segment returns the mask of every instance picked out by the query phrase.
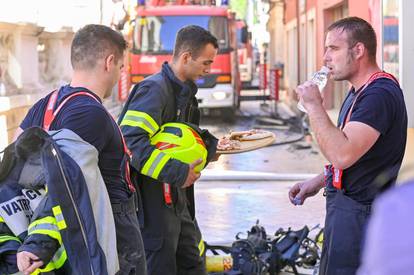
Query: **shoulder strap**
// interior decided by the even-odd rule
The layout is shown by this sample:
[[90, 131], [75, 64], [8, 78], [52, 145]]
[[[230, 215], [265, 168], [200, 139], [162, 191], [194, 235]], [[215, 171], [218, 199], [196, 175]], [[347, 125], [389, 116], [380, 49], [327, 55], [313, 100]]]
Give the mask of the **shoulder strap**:
[[[65, 98], [58, 106], [55, 111], [54, 108], [57, 100], [58, 94], [58, 90], [55, 90], [51, 95], [48, 101], [45, 112], [43, 123], [43, 130], [48, 131], [51, 124], [59, 112], [62, 108], [70, 99], [74, 97], [83, 95], [84, 96], [88, 96], [99, 102], [93, 95], [85, 91], [81, 91], [73, 93]], [[125, 179], [131, 192], [136, 191], [131, 181], [130, 176], [129, 164], [131, 157], [131, 153], [127, 147], [126, 143], [124, 139], [121, 131], [118, 124], [114, 123], [118, 126], [118, 130], [123, 144], [123, 149], [127, 159], [125, 167]], [[111, 119], [113, 117], [107, 112]]]
[[358, 98], [369, 85], [376, 80], [382, 78], [390, 79], [391, 80], [397, 84], [399, 87], [399, 83], [398, 81], [392, 74], [381, 71], [373, 74], [364, 85], [362, 88], [355, 97], [349, 110], [347, 113], [346, 119], [342, 122], [341, 128], [342, 130], [345, 126], [350, 120], [351, 115], [355, 104]]
[[47, 106], [45, 112], [43, 123], [43, 129], [47, 131], [49, 130], [51, 124], [63, 106], [72, 98], [76, 96], [83, 95], [88, 96], [99, 102], [93, 95], [84, 91], [76, 92], [70, 95], [63, 100], [56, 109], [54, 111], [54, 107], [56, 103], [58, 95], [58, 90], [55, 90], [51, 95], [49, 98]]

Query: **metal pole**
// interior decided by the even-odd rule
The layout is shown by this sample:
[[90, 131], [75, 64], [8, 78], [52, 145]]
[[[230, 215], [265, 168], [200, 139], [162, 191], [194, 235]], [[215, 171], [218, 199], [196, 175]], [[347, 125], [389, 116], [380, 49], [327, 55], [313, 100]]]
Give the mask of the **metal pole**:
[[103, 22], [103, 0], [101, 0], [99, 1], [100, 9], [100, 21], [99, 21], [101, 25]]

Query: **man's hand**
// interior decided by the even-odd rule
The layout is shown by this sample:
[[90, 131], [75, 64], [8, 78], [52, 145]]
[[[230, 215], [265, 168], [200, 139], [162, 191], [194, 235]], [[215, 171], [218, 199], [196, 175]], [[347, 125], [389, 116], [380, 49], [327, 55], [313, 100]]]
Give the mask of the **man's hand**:
[[216, 153], [212, 159], [209, 161], [212, 162], [218, 161], [219, 157], [220, 159], [221, 154], [217, 153]]
[[322, 105], [323, 101], [321, 94], [317, 85], [311, 81], [307, 81], [303, 84], [298, 86], [295, 90], [300, 101], [307, 111], [311, 107], [315, 106]]
[[194, 184], [195, 181], [200, 177], [200, 173], [195, 172], [194, 169], [197, 165], [201, 164], [204, 161], [201, 159], [199, 159], [193, 162], [194, 163], [189, 164], [189, 168], [188, 175], [185, 182], [184, 183], [181, 187], [181, 188], [185, 188], [189, 187]]
[[310, 179], [309, 180], [297, 183], [292, 187], [290, 188], [289, 193], [289, 198], [292, 204], [297, 205], [302, 205], [307, 198], [316, 195], [323, 186], [323, 175], [318, 175], [317, 177]]
[[17, 253], [17, 263], [19, 270], [19, 271], [23, 272], [24, 275], [29, 275], [35, 271], [39, 267], [43, 266], [43, 261], [40, 260], [39, 257], [31, 253], [26, 251], [22, 251], [22, 252]]

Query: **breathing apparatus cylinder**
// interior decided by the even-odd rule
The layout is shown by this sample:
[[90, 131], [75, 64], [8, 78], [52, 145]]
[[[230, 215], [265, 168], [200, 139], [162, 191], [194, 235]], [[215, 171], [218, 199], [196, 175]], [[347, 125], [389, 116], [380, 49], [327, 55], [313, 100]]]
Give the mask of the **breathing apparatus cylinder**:
[[233, 265], [233, 261], [231, 255], [216, 255], [212, 256], [207, 256], [206, 259], [206, 266], [207, 272], [222, 272], [231, 270]]

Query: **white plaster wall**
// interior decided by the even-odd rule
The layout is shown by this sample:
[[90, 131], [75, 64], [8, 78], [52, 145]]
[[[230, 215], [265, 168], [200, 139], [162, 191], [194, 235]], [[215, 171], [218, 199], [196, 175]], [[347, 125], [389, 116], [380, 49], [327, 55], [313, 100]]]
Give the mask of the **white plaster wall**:
[[[84, 25], [92, 23], [109, 25], [112, 18], [114, 4], [112, 0], [37, 0], [33, 1], [25, 0], [0, 0], [0, 38], [6, 34], [10, 35], [11, 45], [6, 49], [0, 45], [1, 57], [0, 64], [10, 83], [6, 93], [8, 95], [16, 94], [16, 90], [22, 93], [29, 93], [39, 91], [49, 86], [62, 84], [70, 80], [72, 73], [70, 61], [70, 45], [74, 33]], [[41, 61], [39, 65], [39, 51], [38, 46], [39, 36], [47, 49], [44, 53], [40, 52]], [[21, 29], [19, 25], [34, 25], [36, 29], [29, 32], [25, 28]]]
[[38, 37], [27, 34], [21, 36], [20, 45], [20, 53], [16, 56], [19, 61], [19, 64], [21, 68], [22, 76], [22, 81], [23, 87], [37, 89], [39, 84], [38, 79], [39, 79], [38, 72], [38, 51], [37, 53]]
[[286, 32], [285, 36], [286, 38], [285, 43], [285, 73], [284, 77], [285, 81], [285, 88], [289, 90], [290, 89], [294, 89], [298, 84], [297, 77], [298, 79], [297, 65], [298, 67], [297, 44], [297, 25], [296, 18], [286, 23], [285, 28]]
[[285, 32], [283, 20], [284, 14], [284, 7], [283, 3], [279, 1], [274, 3], [274, 7], [272, 9], [268, 24], [268, 29], [270, 36], [270, 45], [269, 49], [270, 55], [269, 60], [271, 66], [276, 64], [276, 63], [280, 62], [284, 63], [284, 51], [285, 39], [284, 34]]
[[70, 79], [72, 74], [72, 70], [70, 62], [70, 44], [74, 33], [58, 33], [56, 34], [50, 33], [45, 37], [41, 36], [40, 43], [44, 46], [43, 50], [39, 52], [39, 76], [41, 84], [47, 89], [67, 83]]
[[0, 21], [13, 23], [24, 22], [33, 23], [45, 27], [46, 31], [54, 32], [59, 30], [63, 27], [72, 27], [75, 31], [85, 24], [98, 23], [109, 25], [112, 16], [113, 0], [0, 0]]
[[64, 77], [62, 78], [69, 80], [71, 77], [73, 72], [70, 59], [71, 44], [72, 40], [73, 34], [72, 35], [68, 37], [62, 41], [62, 45], [63, 49], [62, 50], [65, 54], [66, 56], [67, 57], [62, 60], [63, 64], [63, 69], [62, 73]]
[[24, 23], [16, 24], [1, 23], [0, 26], [0, 35], [8, 42], [2, 44], [2, 66], [5, 72], [8, 82], [8, 86], [12, 85], [11, 93], [24, 88], [27, 88], [29, 92], [38, 89], [38, 54], [37, 50], [38, 42], [38, 34], [42, 32], [42, 28], [37, 27], [36, 25]]
[[10, 48], [7, 49], [7, 70], [13, 84], [15, 84], [17, 88], [22, 88], [23, 84], [21, 67], [18, 60], [17, 56], [19, 56], [21, 51], [21, 38], [19, 34], [15, 33], [16, 34], [12, 34], [12, 36]]

